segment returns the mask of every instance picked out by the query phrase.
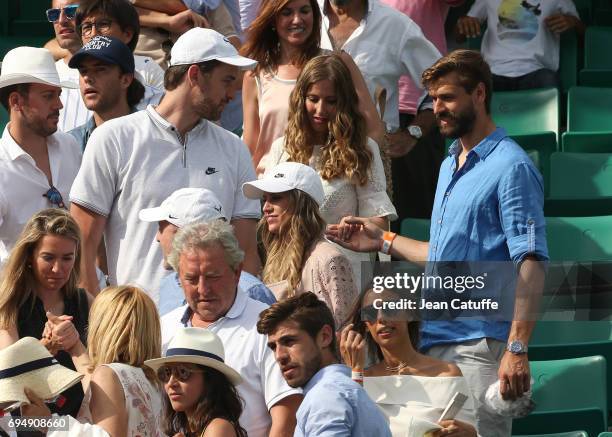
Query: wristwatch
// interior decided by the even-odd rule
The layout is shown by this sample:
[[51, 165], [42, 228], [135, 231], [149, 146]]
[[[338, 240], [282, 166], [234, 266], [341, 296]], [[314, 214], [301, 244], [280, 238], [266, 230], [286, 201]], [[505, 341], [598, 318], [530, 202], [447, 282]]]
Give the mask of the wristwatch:
[[416, 125], [409, 125], [407, 131], [408, 129], [408, 133], [413, 137], [418, 140], [422, 138], [422, 131], [420, 127]]
[[514, 354], [522, 354], [527, 353], [528, 348], [527, 347], [524, 343], [519, 340], [514, 340], [507, 344], [506, 349], [508, 351]]

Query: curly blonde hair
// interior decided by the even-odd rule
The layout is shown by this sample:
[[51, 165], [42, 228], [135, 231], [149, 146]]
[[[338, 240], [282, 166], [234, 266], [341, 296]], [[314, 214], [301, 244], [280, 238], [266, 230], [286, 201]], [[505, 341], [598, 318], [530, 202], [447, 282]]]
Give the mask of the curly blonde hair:
[[299, 162], [307, 165], [312, 154], [316, 136], [311, 126], [306, 110], [306, 99], [311, 86], [323, 80], [330, 80], [336, 92], [336, 104], [337, 112], [335, 118], [328, 123], [328, 140], [322, 149], [319, 173], [323, 179], [328, 180], [343, 176], [361, 185], [366, 185], [373, 157], [367, 146], [367, 136], [365, 119], [358, 109], [358, 97], [349, 70], [338, 55], [331, 54], [318, 56], [307, 63], [297, 80], [296, 85], [290, 96], [288, 123], [285, 134], [284, 147], [289, 156], [289, 161]]
[[287, 192], [289, 199], [289, 206], [287, 211], [290, 215], [288, 222], [275, 233], [271, 233], [268, 229], [265, 216], [258, 222], [258, 229], [266, 255], [266, 260], [262, 275], [263, 282], [267, 284], [287, 280], [289, 284], [289, 296], [293, 295], [301, 279], [301, 273], [306, 253], [310, 248], [322, 235], [325, 226], [325, 222], [319, 212], [319, 207], [315, 200], [307, 194], [296, 188]]

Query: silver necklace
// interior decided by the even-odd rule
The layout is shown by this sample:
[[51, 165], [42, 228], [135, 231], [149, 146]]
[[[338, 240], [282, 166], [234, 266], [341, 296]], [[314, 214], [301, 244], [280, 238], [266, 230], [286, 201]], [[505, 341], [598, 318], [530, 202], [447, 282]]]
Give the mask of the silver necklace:
[[408, 363], [406, 363], [402, 361], [400, 361], [398, 365], [393, 367], [388, 366], [385, 362], [385, 369], [390, 373], [394, 373], [399, 375], [400, 372], [407, 367], [408, 367]]

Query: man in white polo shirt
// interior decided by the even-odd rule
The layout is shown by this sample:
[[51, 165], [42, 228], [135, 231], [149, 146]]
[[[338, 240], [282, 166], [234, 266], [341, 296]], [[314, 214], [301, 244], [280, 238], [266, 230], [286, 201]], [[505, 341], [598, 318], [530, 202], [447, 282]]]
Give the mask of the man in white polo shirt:
[[220, 337], [225, 349], [225, 362], [242, 376], [244, 382], [236, 387], [244, 402], [244, 409], [240, 421], [250, 437], [275, 437], [292, 435], [296, 424], [295, 415], [302, 398], [300, 389], [290, 389], [285, 381], [272, 352], [267, 346], [267, 336], [257, 332], [256, 325], [260, 313], [269, 306], [252, 299], [238, 286], [242, 266], [243, 252], [239, 248], [231, 226], [219, 219], [208, 222], [185, 226], [178, 231], [174, 239], [173, 248], [168, 261], [178, 273], [187, 303], [162, 317], [162, 350], [166, 349], [175, 332], [182, 327], [197, 327], [209, 329]]
[[[0, 141], [0, 223], [0, 244], [9, 252], [16, 241], [23, 227], [33, 214], [45, 208], [67, 206], [68, 193], [80, 165], [81, 153], [76, 141], [69, 135], [57, 131], [59, 110], [62, 106], [60, 99], [61, 87], [67, 85], [60, 81], [52, 56], [45, 48], [19, 47], [8, 52], [3, 60], [0, 76], [0, 101], [9, 114], [9, 122], [5, 128]], [[7, 257], [5, 252], [0, 258]]]
[[70, 193], [72, 204], [71, 212], [83, 231], [83, 284], [90, 293], [98, 293], [95, 271], [96, 252], [104, 232], [110, 284], [131, 282], [140, 285], [158, 302], [157, 291], [162, 278], [166, 273], [162, 265], [163, 257], [155, 241], [157, 225], [138, 220], [138, 214], [141, 209], [157, 206], [176, 189], [185, 187], [208, 188], [219, 198], [235, 230], [237, 238], [246, 254], [245, 269], [256, 274], [260, 267], [255, 238], [256, 222], [260, 214], [259, 202], [245, 199], [241, 190], [242, 183], [255, 178], [248, 149], [236, 136], [209, 121], [217, 119], [225, 104], [231, 99], [240, 68], [253, 68], [255, 61], [239, 56], [236, 50], [223, 36], [212, 30], [197, 28], [187, 32], [178, 39], [172, 50], [170, 67], [166, 72], [167, 93], [159, 106], [105, 122], [92, 133], [83, 160], [83, 164]]

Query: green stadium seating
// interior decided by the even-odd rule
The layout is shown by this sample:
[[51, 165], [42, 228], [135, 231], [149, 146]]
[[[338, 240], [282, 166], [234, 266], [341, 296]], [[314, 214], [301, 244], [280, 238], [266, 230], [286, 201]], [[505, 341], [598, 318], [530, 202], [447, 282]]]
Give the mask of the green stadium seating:
[[564, 152], [585, 153], [612, 153], [612, 131], [608, 132], [565, 132], [562, 136], [562, 149]]
[[42, 47], [50, 38], [46, 36], [30, 36], [26, 37], [22, 36], [0, 36], [0, 60], [5, 56], [7, 52], [16, 47], [21, 46]]
[[589, 437], [587, 433], [584, 431], [571, 431], [569, 432], [565, 432], [550, 434], [527, 435], [522, 435], [520, 436], [513, 434], [513, 437]]
[[4, 132], [3, 131], [5, 126], [9, 119], [9, 117], [7, 112], [1, 104], [0, 107], [0, 132]]
[[550, 156], [550, 198], [579, 199], [612, 198], [612, 153], [580, 153], [556, 152]]
[[546, 217], [547, 244], [550, 259], [554, 261], [608, 261], [612, 260], [612, 216], [596, 216], [592, 217]]
[[598, 132], [612, 131], [610, 127], [610, 121], [612, 118], [612, 89], [608, 88], [594, 87], [574, 87], [569, 90], [568, 97], [567, 122], [567, 130], [570, 132]]
[[598, 437], [612, 437], [612, 432], [603, 432], [601, 433], [600, 433]]
[[414, 239], [422, 241], [429, 241], [430, 223], [429, 219], [407, 218], [402, 220], [400, 232], [401, 235]]
[[612, 86], [612, 54], [610, 51], [610, 41], [612, 41], [612, 28], [608, 27], [599, 27], [591, 26], [586, 28], [584, 55], [584, 67], [581, 71], [579, 77], [579, 84], [589, 86]]
[[606, 375], [606, 359], [601, 356], [591, 356], [564, 360], [546, 361], [534, 361], [530, 363], [532, 376], [534, 380], [533, 393], [533, 399], [536, 404], [536, 409], [528, 417], [513, 420], [513, 434], [532, 434], [536, 433], [565, 432], [569, 429], [579, 428], [585, 430], [591, 436], [607, 430], [607, 414], [608, 410], [605, 387]]
[[578, 40], [575, 32], [566, 32], [561, 35], [560, 42], [559, 74], [559, 78], [561, 83], [561, 92], [566, 93], [573, 86], [577, 86], [578, 74], [579, 51]]

